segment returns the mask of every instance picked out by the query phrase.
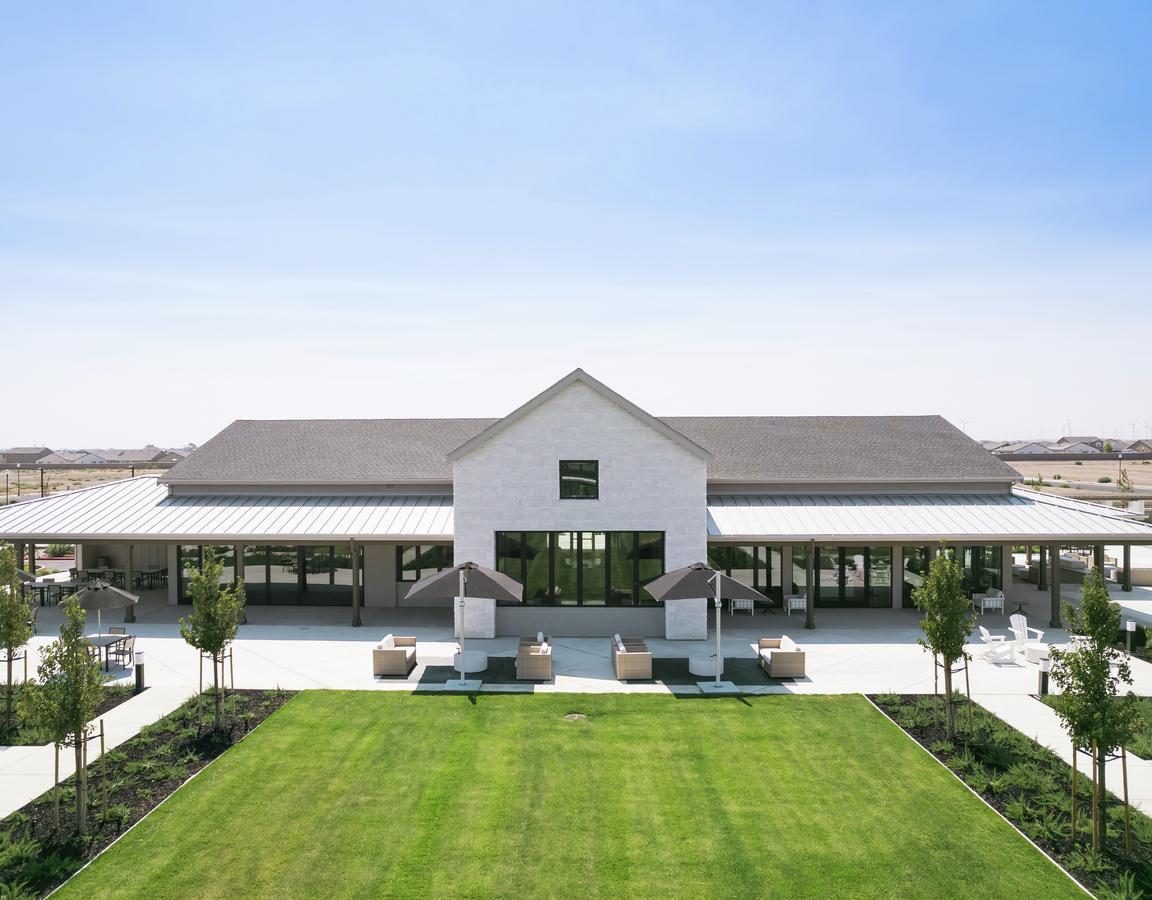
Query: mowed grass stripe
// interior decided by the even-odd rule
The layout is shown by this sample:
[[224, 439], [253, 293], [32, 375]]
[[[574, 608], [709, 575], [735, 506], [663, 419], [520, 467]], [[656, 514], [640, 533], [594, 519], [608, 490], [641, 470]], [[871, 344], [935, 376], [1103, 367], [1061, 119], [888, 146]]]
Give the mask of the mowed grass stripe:
[[[520, 894], [545, 897], [752, 896], [1082, 897], [1064, 875], [860, 697], [773, 697], [685, 700], [656, 695], [484, 695], [477, 697], [319, 691], [300, 694], [65, 887], [62, 896], [139, 897], [491, 896]], [[565, 721], [571, 710], [587, 715], [584, 721]]]

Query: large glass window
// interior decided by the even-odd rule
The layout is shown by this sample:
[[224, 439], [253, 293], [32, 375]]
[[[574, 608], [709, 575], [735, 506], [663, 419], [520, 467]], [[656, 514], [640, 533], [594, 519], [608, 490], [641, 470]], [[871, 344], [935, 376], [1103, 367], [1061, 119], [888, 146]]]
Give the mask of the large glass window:
[[[245, 545], [241, 568], [245, 585], [246, 603], [254, 605], [276, 604], [295, 605], [352, 605], [352, 557], [349, 545]], [[180, 602], [190, 602], [187, 593], [187, 577], [189, 572], [201, 566], [205, 548], [197, 546], [182, 546], [178, 549], [180, 561]], [[221, 583], [231, 583], [236, 567], [235, 546], [214, 546], [217, 557], [223, 564]], [[357, 560], [363, 585], [363, 548], [359, 547]]]
[[403, 582], [415, 582], [426, 576], [452, 567], [452, 547], [447, 545], [401, 545], [396, 547], [396, 558], [397, 580]]
[[497, 532], [496, 537], [496, 569], [524, 584], [524, 603], [530, 605], [594, 606], [615, 605], [651, 605], [655, 602], [641, 589], [643, 584], [664, 573], [664, 535], [659, 532]]
[[[188, 586], [191, 574], [201, 570], [206, 547], [199, 545], [181, 545], [177, 547], [178, 557], [178, 599], [182, 602], [190, 602], [188, 595]], [[217, 561], [221, 566], [220, 583], [225, 585], [233, 583], [235, 576], [235, 547], [228, 545], [212, 545]]]
[[765, 545], [738, 545], [710, 544], [708, 551], [709, 566], [738, 581], [763, 593], [769, 599], [771, 606], [779, 606], [782, 602], [781, 582], [782, 578], [781, 566], [782, 548]]
[[598, 499], [598, 460], [560, 460], [559, 465], [559, 499]]
[[828, 607], [890, 607], [892, 600], [891, 547], [817, 547], [817, 584], [816, 605]]
[[913, 591], [922, 585], [928, 570], [931, 549], [927, 546], [913, 547], [906, 547], [902, 548], [903, 564], [902, 587], [902, 604], [904, 608], [914, 608]]
[[961, 547], [959, 557], [963, 568], [964, 586], [969, 593], [986, 593], [991, 589], [1002, 589], [1001, 547], [994, 545], [974, 545]]

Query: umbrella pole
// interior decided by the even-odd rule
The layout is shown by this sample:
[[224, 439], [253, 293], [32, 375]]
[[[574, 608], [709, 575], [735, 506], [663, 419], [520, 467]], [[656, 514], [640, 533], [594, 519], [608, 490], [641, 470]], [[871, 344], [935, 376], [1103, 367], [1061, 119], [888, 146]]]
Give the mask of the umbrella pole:
[[715, 581], [716, 635], [715, 634], [716, 650], [715, 683], [718, 687], [721, 681], [722, 669], [721, 642], [721, 582], [722, 574], [717, 570]]
[[98, 607], [97, 611], [98, 615], [98, 635], [102, 635], [102, 620], [101, 611]]
[[461, 687], [465, 686], [466, 680], [465, 649], [465, 622], [464, 618], [466, 590], [466, 575], [465, 571], [462, 567], [459, 572], [459, 597], [460, 623], [459, 627], [460, 631], [459, 639], [460, 651], [460, 672], [459, 683]]

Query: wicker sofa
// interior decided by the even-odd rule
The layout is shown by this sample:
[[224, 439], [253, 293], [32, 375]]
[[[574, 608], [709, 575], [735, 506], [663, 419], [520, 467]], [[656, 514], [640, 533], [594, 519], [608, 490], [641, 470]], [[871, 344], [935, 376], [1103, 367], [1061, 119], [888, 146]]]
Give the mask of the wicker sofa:
[[618, 680], [624, 681], [633, 680], [652, 680], [652, 655], [643, 638], [623, 638], [617, 634], [611, 638], [610, 649], [614, 673]]
[[373, 676], [393, 676], [406, 677], [416, 665], [416, 638], [412, 636], [395, 636], [388, 633], [372, 651]]
[[793, 640], [785, 635], [778, 638], [760, 638], [757, 645], [757, 653], [760, 665], [769, 676], [774, 678], [789, 677], [803, 677], [805, 673], [805, 654]]
[[517, 651], [516, 664], [516, 680], [547, 681], [552, 680], [552, 642], [541, 634], [536, 639], [526, 638], [520, 640]]

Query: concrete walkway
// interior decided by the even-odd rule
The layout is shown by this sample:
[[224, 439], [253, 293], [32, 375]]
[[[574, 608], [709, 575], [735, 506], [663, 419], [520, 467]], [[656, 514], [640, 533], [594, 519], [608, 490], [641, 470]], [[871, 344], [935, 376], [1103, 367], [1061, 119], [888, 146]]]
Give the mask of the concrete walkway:
[[[53, 745], [23, 747], [0, 747], [0, 818], [6, 816], [51, 789], [54, 780], [55, 750]], [[179, 706], [191, 694], [186, 687], [152, 687], [103, 715], [106, 749], [112, 749], [137, 734], [141, 728], [158, 720]], [[70, 749], [60, 752], [60, 776], [62, 780], [74, 772], [74, 753]], [[99, 758], [99, 744], [95, 742], [89, 746], [89, 764]]]
[[[1026, 735], [1052, 750], [1068, 763], [1073, 763], [1070, 739], [1060, 719], [1052, 709], [1035, 697], [1023, 695], [973, 694], [974, 700]], [[1128, 761], [1129, 802], [1146, 813], [1152, 814], [1152, 762], [1129, 755]], [[1106, 764], [1107, 788], [1118, 797], [1122, 796], [1122, 766], [1120, 760]], [[1087, 756], [1081, 755], [1077, 763], [1083, 774], [1089, 765]]]

